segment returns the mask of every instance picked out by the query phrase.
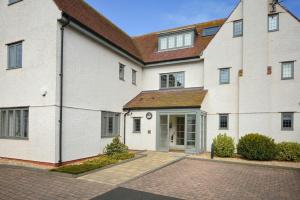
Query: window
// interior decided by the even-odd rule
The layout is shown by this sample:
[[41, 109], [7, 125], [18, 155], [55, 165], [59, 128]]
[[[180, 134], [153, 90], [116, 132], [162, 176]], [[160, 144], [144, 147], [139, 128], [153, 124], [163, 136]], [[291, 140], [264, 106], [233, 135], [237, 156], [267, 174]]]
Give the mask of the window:
[[294, 117], [294, 113], [282, 113], [282, 118], [281, 116], [282, 120], [281, 118], [282, 123], [281, 121], [282, 130], [286, 130], [290, 131], [293, 130], [293, 123]]
[[294, 77], [294, 62], [283, 62], [282, 64], [281, 75], [282, 73], [281, 78], [283, 80], [293, 79]]
[[203, 29], [202, 35], [203, 37], [215, 35], [219, 30], [220, 28], [220, 26], [216, 26], [214, 27], [210, 27]]
[[107, 112], [104, 111], [100, 114], [102, 115], [101, 124], [101, 137], [112, 137], [119, 136], [120, 134], [120, 115], [119, 113]]
[[233, 24], [233, 37], [239, 37], [243, 35], [243, 21], [241, 20], [237, 20], [239, 21], [234, 21]]
[[161, 74], [160, 77], [160, 87], [161, 89], [174, 88], [180, 88], [184, 87], [184, 72], [177, 72], [175, 73]]
[[9, 44], [8, 47], [8, 69], [12, 69], [21, 68], [22, 66], [22, 42], [18, 42], [18, 43]]
[[141, 133], [141, 118], [133, 118], [133, 132], [136, 133]]
[[230, 115], [226, 114], [219, 114], [219, 129], [228, 129], [228, 116]]
[[125, 80], [125, 65], [124, 65], [120, 63], [119, 66], [119, 79], [121, 80]]
[[220, 70], [219, 79], [220, 84], [229, 84], [230, 82], [230, 68], [221, 68], [223, 69], [218, 69]]
[[28, 108], [13, 108], [9, 109], [0, 109], [0, 138], [11, 138], [15, 139], [19, 138], [20, 139], [24, 139], [28, 138], [28, 112], [29, 114]]
[[10, 5], [21, 1], [23, 0], [8, 0], [8, 5]]
[[277, 14], [271, 14], [273, 15], [269, 15], [268, 18], [268, 31], [270, 32], [274, 31], [278, 31], [279, 29], [279, 15]]
[[136, 75], [138, 73], [134, 70], [132, 70], [132, 84], [136, 85]]
[[189, 47], [193, 45], [194, 33], [193, 31], [189, 31], [189, 32], [171, 34], [169, 35], [160, 36], [159, 39], [159, 51], [167, 50], [172, 49], [170, 50], [175, 49]]

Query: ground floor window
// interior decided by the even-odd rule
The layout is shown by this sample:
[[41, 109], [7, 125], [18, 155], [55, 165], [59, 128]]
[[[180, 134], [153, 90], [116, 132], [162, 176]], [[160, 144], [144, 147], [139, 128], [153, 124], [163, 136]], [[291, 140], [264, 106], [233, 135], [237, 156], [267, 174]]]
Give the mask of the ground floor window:
[[133, 132], [136, 133], [141, 133], [141, 118], [134, 118], [133, 121]]
[[281, 121], [282, 125], [282, 130], [293, 130], [293, 123], [294, 113], [282, 113], [282, 121], [281, 119], [282, 123]]
[[108, 112], [104, 112], [103, 110], [102, 114], [101, 125], [101, 137], [112, 137], [119, 136], [120, 134], [120, 113]]
[[219, 129], [224, 129], [222, 130], [227, 129], [228, 129], [228, 120], [229, 122], [228, 117], [230, 115], [226, 114], [219, 114]]
[[10, 108], [6, 109], [0, 109], [0, 137], [3, 138], [28, 138], [28, 117], [29, 109], [27, 108]]

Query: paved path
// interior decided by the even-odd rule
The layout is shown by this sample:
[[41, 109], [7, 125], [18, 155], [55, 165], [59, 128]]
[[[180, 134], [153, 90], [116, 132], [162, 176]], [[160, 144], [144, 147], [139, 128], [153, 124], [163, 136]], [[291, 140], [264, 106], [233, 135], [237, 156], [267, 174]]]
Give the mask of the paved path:
[[24, 168], [7, 166], [8, 165], [0, 165], [0, 200], [57, 200], [90, 199], [100, 195], [114, 188], [108, 185], [79, 180], [72, 178], [64, 177], [55, 175], [46, 171], [28, 169]]
[[140, 178], [121, 185], [121, 187], [162, 195], [183, 199], [218, 199], [239, 200], [241, 199], [246, 200], [250, 199], [277, 200], [285, 199], [292, 200], [300, 200], [300, 171], [247, 165], [236, 164], [197, 160], [185, 159], [162, 169], [149, 174]]
[[93, 173], [81, 177], [78, 179], [86, 180], [94, 182], [103, 183], [111, 185], [118, 185], [125, 182], [149, 172], [171, 163], [182, 158], [186, 155], [182, 153], [175, 153], [169, 152], [169, 153], [145, 151], [146, 156], [126, 163], [109, 168]]

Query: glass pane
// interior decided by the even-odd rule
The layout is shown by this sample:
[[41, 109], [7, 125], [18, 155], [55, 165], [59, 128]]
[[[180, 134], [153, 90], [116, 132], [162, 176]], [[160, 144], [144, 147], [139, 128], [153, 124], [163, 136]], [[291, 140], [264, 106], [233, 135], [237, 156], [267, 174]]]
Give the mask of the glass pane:
[[203, 31], [202, 36], [208, 36], [215, 35], [218, 31], [220, 28], [219, 26], [215, 26], [217, 27], [213, 27], [205, 28]]
[[225, 84], [229, 83], [229, 69], [220, 69], [220, 82], [221, 84]]
[[234, 36], [241, 36], [242, 34], [243, 28], [242, 24], [243, 26], [243, 22], [241, 21], [238, 21], [234, 22]]
[[173, 74], [169, 74], [169, 87], [175, 87], [175, 75]]
[[161, 88], [167, 88], [167, 75], [162, 75], [160, 76], [161, 82]]
[[160, 49], [163, 50], [167, 49], [167, 38], [160, 38]]
[[8, 47], [9, 49], [9, 57], [8, 55], [9, 59], [9, 66], [7, 67], [11, 68], [15, 68], [17, 64], [16, 55], [16, 46], [14, 45], [12, 45]]
[[196, 115], [194, 114], [192, 115], [187, 115], [187, 148], [190, 149], [195, 149], [196, 132]]
[[21, 110], [16, 110], [15, 113], [15, 136], [17, 137], [19, 137], [23, 136], [21, 134]]
[[191, 46], [192, 44], [192, 33], [188, 33], [184, 35], [184, 46]]
[[6, 126], [7, 122], [7, 118], [6, 111], [1, 111], [1, 122], [0, 129], [1, 127], [0, 133], [1, 131], [1, 136], [7, 136]]
[[169, 127], [168, 122], [168, 116], [166, 115], [161, 115], [160, 118], [160, 130], [159, 145], [159, 149], [162, 150], [168, 150], [169, 144], [169, 140], [168, 131]]
[[170, 36], [168, 39], [168, 48], [170, 49], [175, 47], [175, 36]]
[[184, 78], [184, 74], [182, 73], [177, 73], [176, 76], [176, 87], [182, 87], [183, 86]]
[[113, 132], [113, 117], [109, 117], [108, 120], [108, 133], [112, 134]]
[[16, 66], [18, 67], [22, 67], [22, 44], [18, 44], [16, 47]]
[[177, 48], [182, 47], [183, 47], [183, 35], [181, 34], [179, 35], [177, 35], [176, 38], [176, 47], [179, 47]]
[[14, 135], [14, 131], [13, 133], [14, 127], [14, 120], [13, 116], [14, 118], [13, 112], [14, 114], [13, 110], [9, 110], [8, 113], [8, 135], [11, 137], [15, 136]]
[[293, 76], [293, 63], [283, 63], [282, 66], [282, 78], [292, 78]]
[[269, 31], [277, 30], [278, 28], [278, 15], [271, 15], [273, 16], [269, 16]]
[[24, 133], [24, 135], [23, 133], [24, 137], [28, 137], [28, 110], [24, 110], [23, 113], [23, 124], [24, 128], [23, 126]]

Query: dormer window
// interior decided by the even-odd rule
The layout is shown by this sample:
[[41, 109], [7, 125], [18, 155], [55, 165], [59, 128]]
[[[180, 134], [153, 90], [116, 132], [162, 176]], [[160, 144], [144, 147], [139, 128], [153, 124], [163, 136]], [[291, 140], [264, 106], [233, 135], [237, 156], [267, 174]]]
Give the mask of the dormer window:
[[212, 27], [204, 28], [202, 34], [203, 37], [215, 35], [219, 30], [220, 28], [220, 26], [216, 26]]
[[186, 32], [172, 33], [169, 34], [167, 33], [159, 36], [159, 40], [158, 49], [160, 51], [174, 50], [176, 49], [192, 47], [194, 42], [194, 31], [184, 31]]

